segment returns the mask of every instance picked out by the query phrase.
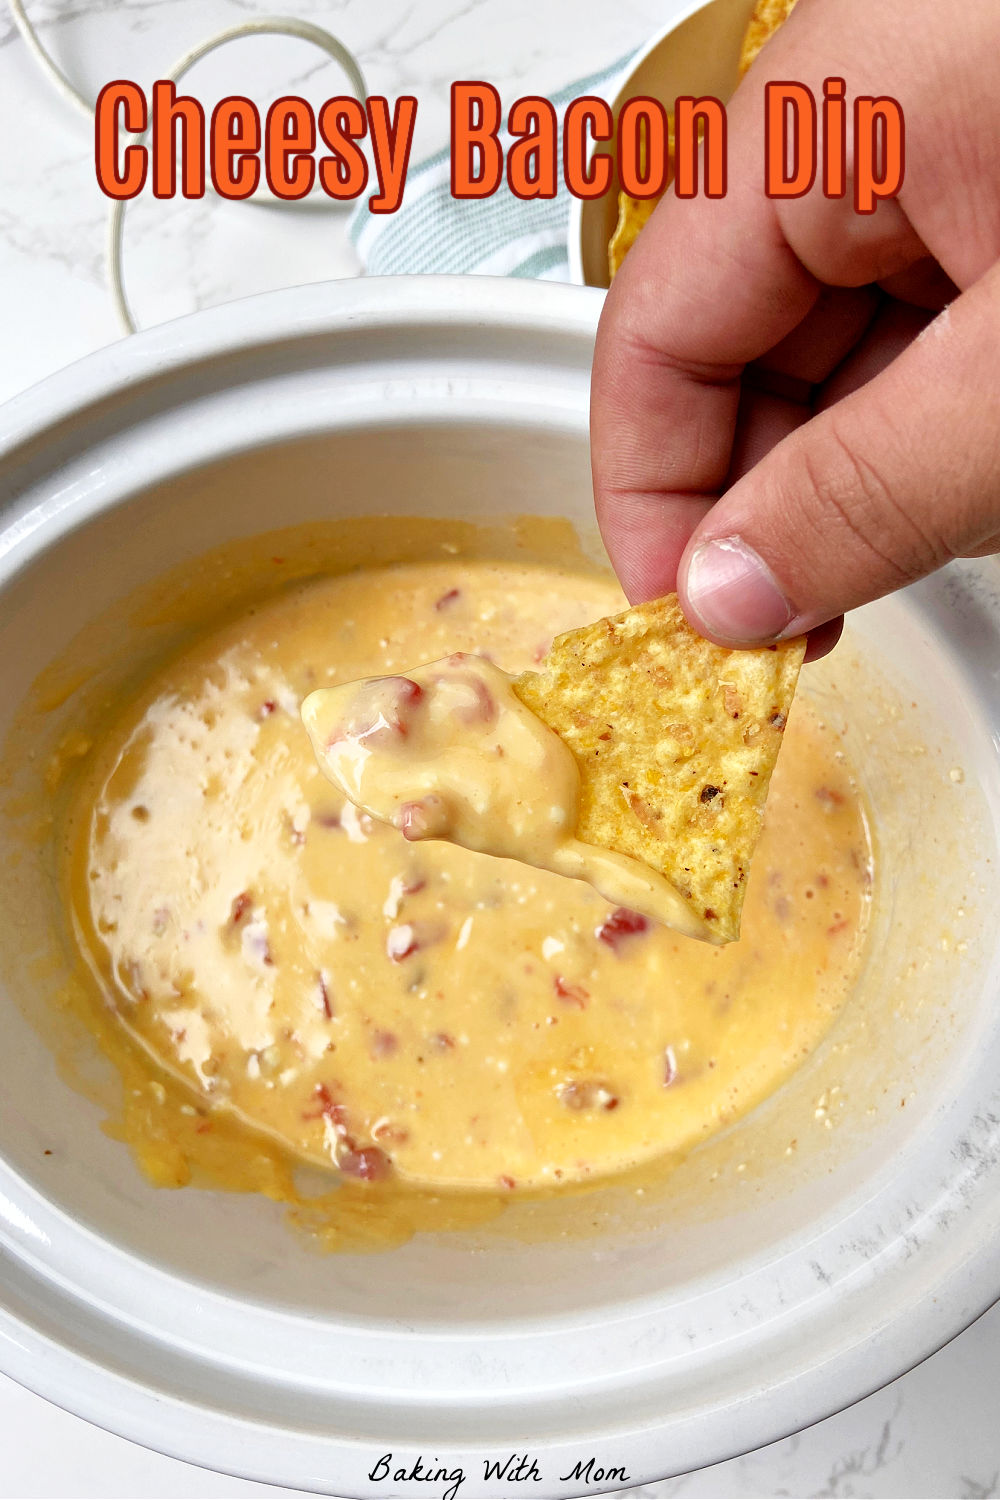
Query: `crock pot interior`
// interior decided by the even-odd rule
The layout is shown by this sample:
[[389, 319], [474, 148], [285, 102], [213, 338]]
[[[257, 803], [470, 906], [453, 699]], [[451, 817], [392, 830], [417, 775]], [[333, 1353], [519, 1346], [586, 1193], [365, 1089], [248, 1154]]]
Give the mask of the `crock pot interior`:
[[[154, 1266], [237, 1299], [351, 1321], [403, 1317], [412, 1325], [554, 1317], [664, 1293], [682, 1303], [696, 1287], [737, 1281], [752, 1266], [781, 1260], [794, 1245], [801, 1260], [822, 1225], [846, 1216], [919, 1149], [993, 1022], [986, 974], [997, 939], [985, 880], [1000, 799], [990, 702], [977, 663], [997, 633], [997, 590], [985, 565], [971, 565], [861, 612], [832, 660], [806, 669], [804, 686], [831, 719], [846, 728], [848, 754], [862, 772], [874, 811], [881, 894], [870, 955], [861, 987], [822, 1048], [778, 1094], [742, 1123], [692, 1155], [660, 1188], [604, 1190], [511, 1211], [489, 1228], [460, 1237], [423, 1236], [383, 1256], [322, 1256], [284, 1226], [282, 1209], [260, 1198], [149, 1187], [121, 1145], [101, 1132], [102, 1110], [66, 1082], [53, 1057], [53, 998], [62, 980], [50, 935], [59, 918], [47, 854], [8, 829], [8, 864], [0, 895], [4, 936], [4, 1046], [0, 1051], [0, 1152], [27, 1184], [77, 1223]], [[115, 601], [212, 548], [279, 527], [343, 516], [410, 514], [489, 521], [526, 513], [568, 516], [592, 538], [588, 454], [580, 432], [500, 422], [418, 422], [310, 436], [239, 453], [140, 491], [66, 533], [18, 574], [6, 590], [0, 630], [7, 685], [0, 716], [5, 729], [37, 675]], [[110, 687], [134, 679], [186, 636], [182, 602], [177, 614], [94, 643], [93, 667]], [[44, 773], [47, 748], [74, 722], [75, 693], [51, 705], [25, 785]], [[389, 519], [371, 523], [382, 538], [393, 531]]]

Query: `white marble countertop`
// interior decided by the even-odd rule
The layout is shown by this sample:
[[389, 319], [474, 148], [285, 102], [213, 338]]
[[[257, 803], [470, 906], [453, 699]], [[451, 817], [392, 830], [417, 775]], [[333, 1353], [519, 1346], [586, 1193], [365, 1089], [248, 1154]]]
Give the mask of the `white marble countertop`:
[[[104, 280], [103, 247], [107, 205], [94, 180], [91, 136], [84, 121], [56, 96], [31, 61], [0, 2], [0, 354], [0, 400], [119, 336]], [[926, 1363], [874, 1396], [810, 1429], [750, 1455], [631, 1493], [646, 1496], [991, 1496], [1000, 1494], [1000, 1307]], [[290, 0], [283, 9], [334, 30], [358, 55], [373, 93], [416, 93], [419, 105], [414, 161], [446, 140], [449, 82], [456, 77], [484, 77], [495, 83], [507, 103], [525, 91], [548, 93], [639, 45], [664, 22], [667, 0], [379, 0]], [[128, 211], [128, 286], [140, 323], [150, 323], [225, 299], [275, 286], [352, 275], [359, 269], [345, 235], [346, 214], [223, 205], [209, 195], [199, 203], [138, 200]], [[298, 1494], [210, 1473], [146, 1451], [64, 1414], [0, 1375], [0, 1497], [230, 1497]], [[28, 0], [29, 12], [66, 72], [91, 96], [111, 77], [129, 77], [147, 85], [191, 45], [219, 27], [273, 12], [265, 0]], [[295, 91], [317, 102], [344, 87], [336, 67], [300, 41], [245, 41], [201, 63], [190, 84], [204, 99], [239, 90], [264, 100]]]

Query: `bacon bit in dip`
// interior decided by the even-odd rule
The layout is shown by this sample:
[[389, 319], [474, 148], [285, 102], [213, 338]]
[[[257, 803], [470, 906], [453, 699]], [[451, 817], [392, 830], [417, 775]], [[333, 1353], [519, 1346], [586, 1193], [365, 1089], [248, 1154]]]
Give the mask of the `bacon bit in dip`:
[[332, 1019], [333, 1011], [328, 983], [324, 974], [321, 970], [317, 975], [318, 997], [318, 1005], [328, 1019]]
[[557, 1092], [561, 1103], [568, 1109], [574, 1111], [615, 1110], [619, 1105], [620, 1101], [618, 1096], [608, 1084], [598, 1080], [573, 1080], [560, 1086]]
[[251, 909], [253, 904], [251, 894], [247, 891], [243, 891], [234, 898], [231, 907], [229, 921], [233, 927], [238, 926]]
[[399, 1043], [398, 1038], [394, 1032], [379, 1029], [374, 1032], [370, 1040], [369, 1049], [371, 1056], [376, 1059], [383, 1059], [394, 1055], [398, 1051]]
[[622, 941], [647, 930], [650, 925], [649, 920], [640, 914], [623, 907], [618, 907], [608, 916], [596, 930], [596, 937], [617, 952]]
[[403, 961], [419, 950], [420, 944], [418, 940], [415, 928], [412, 924], [401, 924], [390, 929], [386, 942], [386, 951], [389, 958], [393, 961], [398, 963]]
[[328, 1120], [338, 1135], [346, 1136], [347, 1131], [346, 1108], [334, 1099], [327, 1084], [321, 1082], [316, 1085], [313, 1091], [313, 1104], [311, 1109], [303, 1111], [302, 1119], [309, 1120], [323, 1118]]
[[568, 983], [560, 973], [553, 976], [553, 986], [557, 997], [569, 1004], [573, 1005], [580, 1009], [584, 1009], [589, 998], [589, 992], [582, 986]]
[[333, 1098], [328, 1085], [321, 1083], [314, 1088], [314, 1108], [302, 1113], [305, 1120], [321, 1118], [327, 1120], [336, 1140], [331, 1153], [338, 1169], [345, 1175], [365, 1181], [383, 1180], [391, 1173], [391, 1163], [385, 1153], [377, 1146], [360, 1146], [348, 1130], [346, 1109]]
[[435, 609], [439, 611], [445, 609], [456, 601], [461, 595], [461, 590], [455, 586], [447, 591], [438, 598], [435, 604]]
[[403, 803], [399, 809], [398, 826], [404, 837], [411, 842], [429, 838], [444, 838], [451, 827], [451, 818], [445, 799], [434, 792], [419, 800]]
[[425, 889], [427, 881], [422, 877], [402, 874], [392, 876], [387, 897], [383, 905], [383, 915], [392, 922], [398, 917], [405, 897], [416, 894]]
[[392, 1174], [391, 1162], [385, 1153], [377, 1146], [363, 1147], [359, 1148], [345, 1141], [338, 1148], [335, 1155], [336, 1165], [344, 1175], [366, 1182], [383, 1181]]
[[412, 714], [423, 696], [423, 687], [406, 676], [388, 676], [368, 680], [360, 684], [353, 700], [348, 718], [333, 731], [328, 740], [330, 748], [346, 741], [366, 745], [406, 737], [409, 731]]
[[472, 668], [468, 673], [451, 678], [452, 683], [466, 690], [466, 701], [456, 704], [453, 710], [455, 718], [461, 722], [473, 725], [488, 726], [495, 723], [498, 715], [498, 706], [495, 698], [482, 675]]

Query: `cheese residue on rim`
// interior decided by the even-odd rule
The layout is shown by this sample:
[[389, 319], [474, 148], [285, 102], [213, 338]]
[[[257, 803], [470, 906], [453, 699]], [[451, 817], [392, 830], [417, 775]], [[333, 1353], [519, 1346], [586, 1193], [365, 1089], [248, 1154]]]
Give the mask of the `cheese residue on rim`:
[[484, 657], [458, 653], [399, 676], [375, 677], [314, 691], [303, 702], [301, 715], [323, 773], [361, 810], [397, 828], [408, 840], [437, 839], [588, 882], [608, 900], [694, 938], [717, 942], [715, 934], [662, 875], [630, 856], [582, 842], [575, 837], [580, 789], [580, 773], [570, 748], [513, 692], [514, 679]]

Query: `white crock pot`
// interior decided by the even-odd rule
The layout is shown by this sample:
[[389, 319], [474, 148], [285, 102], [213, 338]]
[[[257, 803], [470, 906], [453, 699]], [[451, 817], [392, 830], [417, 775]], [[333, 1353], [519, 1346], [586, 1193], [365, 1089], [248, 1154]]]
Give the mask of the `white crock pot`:
[[[100, 1132], [101, 1112], [64, 1081], [37, 1026], [47, 1000], [16, 895], [47, 877], [25, 854], [3, 894], [3, 1041], [0, 1058], [0, 1368], [85, 1418], [183, 1459], [272, 1482], [346, 1495], [443, 1495], [450, 1484], [368, 1478], [390, 1452], [392, 1474], [416, 1463], [466, 1471], [459, 1496], [511, 1494], [518, 1486], [483, 1478], [483, 1463], [527, 1452], [543, 1478], [533, 1492], [552, 1497], [654, 1479], [743, 1452], [833, 1412], [905, 1370], [958, 1332], [1000, 1294], [1000, 925], [995, 886], [1000, 782], [1000, 595], [993, 563], [963, 564], [857, 616], [852, 641], [808, 682], [846, 730], [849, 753], [865, 770], [883, 868], [883, 895], [865, 982], [827, 1044], [774, 1099], [680, 1168], [656, 1202], [613, 1192], [575, 1199], [577, 1224], [508, 1219], [466, 1237], [424, 1236], [383, 1255], [321, 1255], [287, 1230], [280, 1209], [262, 1199], [148, 1186], [121, 1145]], [[386, 512], [492, 520], [524, 512], [564, 515], [591, 529], [587, 429], [588, 372], [601, 295], [582, 289], [480, 279], [402, 279], [312, 286], [248, 300], [160, 327], [87, 358], [0, 410], [0, 645], [3, 729], [38, 674], [114, 600], [208, 548], [297, 521]], [[127, 673], [137, 646], [126, 633], [102, 645], [108, 672]], [[871, 660], [893, 689], [857, 697]], [[838, 1108], [822, 1093], [840, 1066]], [[68, 689], [51, 713], [73, 720]]]

